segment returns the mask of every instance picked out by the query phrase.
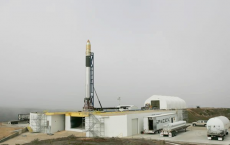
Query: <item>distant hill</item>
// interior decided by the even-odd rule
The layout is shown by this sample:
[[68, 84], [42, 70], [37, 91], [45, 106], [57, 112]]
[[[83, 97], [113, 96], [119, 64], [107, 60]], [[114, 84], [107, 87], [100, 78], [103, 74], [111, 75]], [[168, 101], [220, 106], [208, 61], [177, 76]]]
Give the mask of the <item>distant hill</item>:
[[230, 108], [187, 108], [188, 116], [188, 123], [189, 123], [199, 120], [207, 120], [213, 117], [222, 116], [224, 116], [230, 119]]

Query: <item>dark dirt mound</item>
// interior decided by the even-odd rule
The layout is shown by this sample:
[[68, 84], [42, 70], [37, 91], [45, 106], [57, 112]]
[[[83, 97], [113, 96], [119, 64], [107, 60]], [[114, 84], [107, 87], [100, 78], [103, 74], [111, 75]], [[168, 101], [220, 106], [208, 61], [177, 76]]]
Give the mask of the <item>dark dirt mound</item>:
[[228, 118], [230, 118], [230, 108], [189, 108], [187, 109], [188, 115], [188, 121], [189, 123], [199, 120], [207, 120], [213, 117], [220, 116], [224, 116]]
[[136, 139], [118, 138], [90, 138], [76, 137], [72, 135], [72, 136], [55, 139], [43, 140], [39, 141], [41, 140], [36, 139], [33, 141], [29, 143], [23, 144], [26, 145], [67, 145], [65, 144], [74, 145], [172, 145], [164, 141], [149, 140], [143, 139]]

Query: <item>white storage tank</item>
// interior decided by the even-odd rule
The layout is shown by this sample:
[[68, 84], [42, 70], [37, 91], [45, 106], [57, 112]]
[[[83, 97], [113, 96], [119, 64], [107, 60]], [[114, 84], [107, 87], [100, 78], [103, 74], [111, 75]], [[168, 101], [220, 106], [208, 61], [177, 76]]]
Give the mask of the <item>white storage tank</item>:
[[207, 126], [207, 133], [208, 139], [217, 138], [219, 139], [217, 140], [224, 140], [224, 136], [228, 134], [229, 123], [229, 119], [224, 116], [218, 116], [220, 117], [216, 117], [209, 119], [206, 126]]
[[186, 128], [190, 126], [191, 125], [186, 125], [186, 121], [177, 121], [179, 122], [170, 123], [166, 125], [163, 126], [163, 130], [161, 131], [160, 136], [165, 136], [172, 137], [176, 136], [177, 133], [182, 130], [186, 131]]
[[46, 115], [43, 113], [30, 113], [30, 127], [32, 128], [33, 132], [45, 132], [48, 124], [47, 123]]
[[186, 104], [184, 100], [178, 97], [170, 96], [152, 95], [154, 96], [152, 96], [145, 101], [144, 106], [148, 108], [148, 107], [152, 109], [184, 109], [186, 108]]
[[38, 113], [30, 113], [30, 127], [32, 128], [33, 132], [41, 132], [41, 120], [42, 114]]
[[186, 121], [177, 121], [179, 122], [170, 123], [166, 125], [163, 126], [163, 130], [166, 131], [170, 131], [176, 128], [181, 127], [186, 125]]

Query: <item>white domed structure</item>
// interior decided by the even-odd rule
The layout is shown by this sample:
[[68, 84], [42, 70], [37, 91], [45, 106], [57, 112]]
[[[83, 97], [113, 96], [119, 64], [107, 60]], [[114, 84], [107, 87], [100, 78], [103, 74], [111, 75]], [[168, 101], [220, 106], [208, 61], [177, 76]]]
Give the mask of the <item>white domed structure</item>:
[[150, 108], [157, 109], [182, 109], [186, 108], [186, 102], [182, 99], [178, 97], [170, 96], [152, 95], [154, 96], [152, 96], [145, 101], [144, 106], [150, 106]]

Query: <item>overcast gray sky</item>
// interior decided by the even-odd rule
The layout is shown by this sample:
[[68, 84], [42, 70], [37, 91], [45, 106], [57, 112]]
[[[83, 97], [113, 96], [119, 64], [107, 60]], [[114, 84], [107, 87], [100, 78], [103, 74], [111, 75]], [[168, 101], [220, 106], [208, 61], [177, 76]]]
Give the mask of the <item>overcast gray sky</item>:
[[[152, 95], [162, 95], [177, 96], [185, 100], [189, 108], [198, 105], [202, 107], [230, 107], [230, 70], [229, 66], [230, 56], [230, 1], [197, 0], [185, 1], [160, 0], [156, 1], [140, 0], [85, 0], [79, 1], [61, 0], [17, 0], [13, 1], [1, 0], [0, 5], [0, 106], [35, 107], [73, 109], [82, 109], [85, 92], [85, 50], [87, 39], [91, 41], [91, 49], [95, 54], [95, 88], [104, 107], [119, 105], [117, 98], [121, 96], [121, 104], [133, 104], [139, 107], [143, 106], [145, 100]], [[99, 106], [97, 100], [94, 106]]]

